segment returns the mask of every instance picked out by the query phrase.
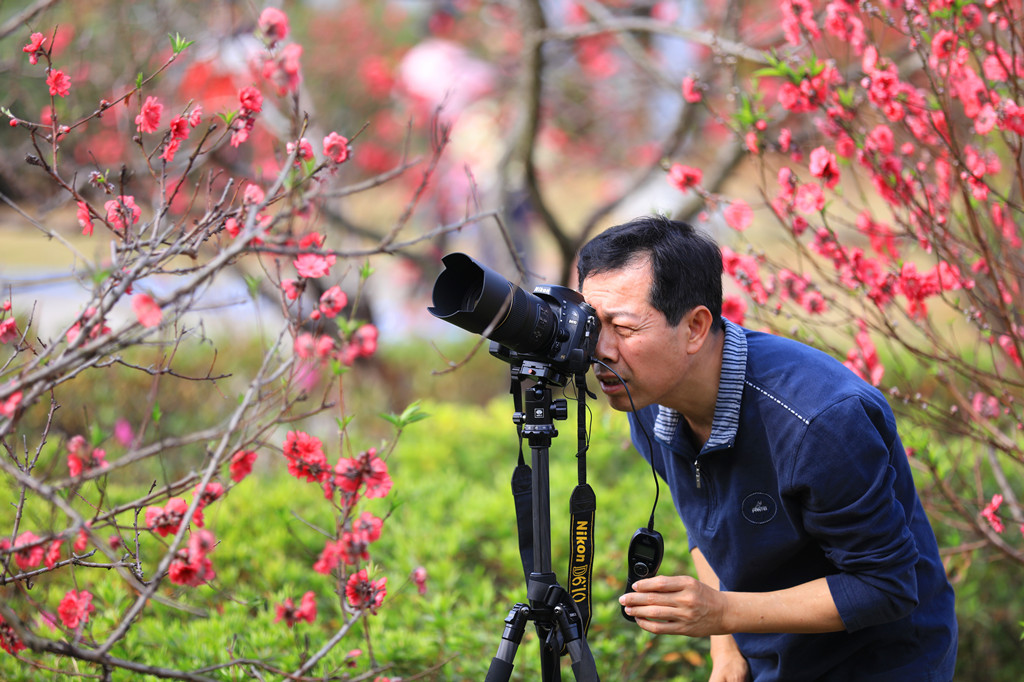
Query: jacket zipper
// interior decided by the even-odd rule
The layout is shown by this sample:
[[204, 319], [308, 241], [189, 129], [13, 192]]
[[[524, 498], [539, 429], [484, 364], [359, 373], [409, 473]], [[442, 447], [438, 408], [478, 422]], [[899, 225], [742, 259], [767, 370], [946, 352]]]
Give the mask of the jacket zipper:
[[697, 490], [702, 488], [702, 477], [701, 466], [699, 462], [699, 459], [695, 459], [695, 481]]

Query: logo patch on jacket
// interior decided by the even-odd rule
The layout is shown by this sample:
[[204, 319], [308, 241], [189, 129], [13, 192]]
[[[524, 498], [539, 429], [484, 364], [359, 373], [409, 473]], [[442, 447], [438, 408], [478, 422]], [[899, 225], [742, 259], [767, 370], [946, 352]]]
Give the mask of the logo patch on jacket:
[[745, 519], [754, 524], [765, 524], [771, 521], [775, 516], [777, 512], [778, 506], [776, 502], [769, 494], [762, 492], [754, 492], [747, 496], [742, 503], [742, 513]]

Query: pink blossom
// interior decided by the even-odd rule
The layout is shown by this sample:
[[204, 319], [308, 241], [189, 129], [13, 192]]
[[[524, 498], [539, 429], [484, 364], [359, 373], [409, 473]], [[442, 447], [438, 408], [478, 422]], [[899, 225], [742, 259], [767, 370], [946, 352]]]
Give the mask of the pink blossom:
[[254, 183], [248, 183], [245, 188], [243, 195], [243, 203], [246, 205], [259, 205], [265, 200], [265, 193], [263, 189]]
[[729, 295], [724, 297], [722, 307], [722, 316], [728, 319], [738, 325], [743, 325], [747, 308], [746, 300], [743, 297], [735, 295]]
[[263, 77], [274, 84], [279, 95], [296, 92], [302, 80], [300, 60], [303, 50], [301, 45], [293, 43], [284, 46], [276, 58], [265, 61], [262, 73]]
[[422, 566], [418, 566], [412, 573], [412, 578], [414, 583], [417, 587], [418, 594], [425, 595], [427, 591], [427, 587], [426, 582], [428, 577], [426, 568]]
[[266, 37], [270, 45], [272, 46], [286, 38], [289, 32], [289, 24], [287, 16], [284, 12], [279, 9], [272, 7], [267, 7], [261, 12], [258, 22], [260, 32]]
[[233, 482], [239, 482], [248, 476], [252, 471], [254, 463], [258, 454], [254, 451], [239, 450], [233, 454], [229, 467], [230, 476]]
[[694, 78], [687, 76], [682, 79], [682, 92], [684, 100], [690, 103], [696, 103], [701, 101], [703, 95]]
[[323, 139], [324, 155], [336, 164], [344, 163], [350, 156], [349, 140], [336, 132], [332, 132]]
[[86, 236], [92, 236], [94, 227], [92, 217], [88, 206], [85, 202], [79, 201], [77, 203], [77, 219], [79, 224], [82, 228], [82, 234]]
[[334, 285], [321, 295], [319, 303], [319, 311], [330, 319], [338, 315], [348, 303], [347, 295], [338, 285]]
[[230, 142], [231, 147], [237, 147], [248, 140], [249, 135], [254, 126], [254, 119], [243, 116], [232, 122], [232, 132]]
[[285, 624], [290, 628], [296, 623], [304, 620], [309, 623], [313, 623], [317, 614], [317, 609], [314, 592], [308, 590], [302, 598], [300, 606], [296, 608], [291, 598], [287, 598], [284, 603], [277, 606], [277, 613], [274, 623], [284, 620]]
[[669, 182], [681, 191], [685, 191], [691, 187], [699, 185], [702, 181], [702, 172], [699, 168], [695, 168], [675, 163], [669, 168], [668, 177]]
[[115, 200], [110, 200], [105, 202], [104, 207], [107, 213], [106, 217], [108, 222], [111, 223], [115, 230], [124, 230], [129, 227], [138, 223], [141, 216], [141, 208], [136, 205], [134, 196], [128, 195], [121, 195]]
[[73, 438], [69, 443], [69, 452], [67, 460], [69, 470], [69, 474], [73, 477], [89, 472], [96, 469], [105, 469], [110, 465], [105, 461], [106, 451], [100, 448], [90, 448], [84, 443], [84, 439], [81, 439], [81, 447], [73, 447], [77, 441]]
[[38, 56], [42, 49], [42, 46], [45, 41], [45, 37], [42, 33], [36, 32], [30, 35], [30, 42], [22, 48], [24, 52], [29, 54], [29, 60], [30, 64], [35, 65], [38, 61]]
[[0, 322], [0, 344], [7, 343], [17, 340], [19, 336], [15, 318], [11, 317]]
[[938, 60], [948, 60], [954, 53], [957, 46], [957, 36], [952, 30], [944, 29], [939, 31], [932, 37], [931, 44], [933, 57]]
[[997, 340], [997, 343], [1010, 358], [1016, 367], [1022, 367], [1022, 360], [1020, 355], [1014, 342], [1014, 338], [1007, 334], [1000, 334]]
[[168, 577], [172, 583], [187, 586], [200, 586], [214, 579], [216, 575], [212, 567], [212, 563], [208, 557], [192, 558], [187, 549], [180, 549], [177, 553], [177, 558], [171, 562], [168, 571]]
[[827, 149], [823, 145], [813, 150], [810, 155], [809, 168], [811, 174], [815, 177], [821, 178], [824, 182], [826, 187], [833, 188], [838, 182], [840, 173], [835, 156]]
[[370, 614], [376, 614], [386, 594], [387, 577], [374, 581], [369, 580], [367, 569], [362, 569], [349, 577], [346, 585], [345, 592], [349, 605], [357, 609], [367, 610]]
[[895, 147], [894, 136], [890, 127], [885, 125], [877, 125], [868, 134], [865, 139], [865, 149], [876, 152], [884, 156], [891, 154]]
[[23, 395], [23, 391], [16, 391], [12, 393], [5, 399], [0, 400], [0, 415], [9, 418], [13, 418], [22, 401]]
[[362, 512], [358, 519], [353, 523], [354, 530], [365, 535], [369, 542], [374, 542], [380, 538], [383, 524], [383, 520], [368, 512]]
[[375, 448], [371, 448], [354, 458], [341, 458], [335, 468], [334, 484], [345, 493], [357, 493], [365, 484], [366, 490], [364, 495], [368, 498], [376, 498], [385, 497], [391, 490], [392, 482], [385, 462], [377, 456]]
[[375, 353], [377, 348], [379, 332], [375, 325], [369, 324], [365, 324], [355, 331], [350, 341], [346, 346], [341, 357], [342, 363], [349, 367], [358, 357], [369, 357]]
[[885, 368], [880, 362], [875, 345], [872, 340], [864, 322], [858, 320], [859, 330], [855, 337], [857, 347], [848, 351], [845, 365], [861, 378], [875, 386], [879, 385], [884, 375]]
[[285, 294], [287, 299], [292, 300], [297, 299], [301, 292], [300, 288], [293, 279], [281, 279], [281, 287]]
[[40, 542], [40, 538], [30, 531], [19, 534], [14, 543], [13, 548], [16, 563], [21, 570], [28, 570], [37, 567], [43, 562], [46, 551], [44, 545]]
[[63, 544], [63, 539], [58, 538], [47, 548], [44, 561], [45, 566], [50, 569], [53, 569], [60, 560], [61, 549]]
[[66, 335], [66, 339], [69, 344], [74, 343], [84, 326], [90, 326], [89, 338], [96, 338], [111, 331], [109, 326], [105, 325], [101, 319], [98, 323], [92, 320], [97, 317], [98, 310], [93, 307], [88, 307], [83, 313], [80, 320], [76, 321], [68, 331]]
[[0, 615], [0, 647], [12, 655], [17, 655], [18, 652], [26, 648], [23, 642], [19, 639], [10, 625]]
[[179, 531], [180, 525], [183, 517], [188, 508], [186, 501], [181, 498], [169, 498], [166, 507], [151, 506], [146, 509], [145, 520], [147, 528], [155, 531], [162, 537], [175, 534]]
[[294, 267], [300, 276], [306, 278], [318, 278], [327, 276], [336, 260], [335, 255], [322, 255], [309, 253], [299, 254], [293, 262]]
[[300, 359], [307, 360], [313, 358], [316, 352], [316, 341], [314, 336], [308, 332], [303, 332], [296, 337], [293, 347], [294, 352]]
[[172, 583], [187, 586], [198, 586], [213, 580], [216, 576], [210, 560], [207, 555], [215, 547], [216, 541], [214, 534], [207, 530], [202, 530], [192, 534], [187, 547], [179, 549], [169, 567], [168, 576]]
[[55, 69], [51, 69], [48, 74], [46, 80], [49, 90], [49, 94], [53, 96], [67, 97], [70, 91], [71, 80], [63, 71]]
[[130, 422], [124, 418], [120, 418], [115, 422], [114, 433], [115, 438], [123, 447], [127, 447], [134, 441], [134, 433]]
[[981, 109], [974, 121], [975, 131], [980, 135], [986, 135], [994, 129], [998, 121], [998, 116], [994, 107], [990, 104], [985, 104]]
[[796, 192], [795, 201], [796, 208], [803, 213], [815, 213], [820, 211], [824, 208], [825, 200], [821, 188], [816, 184], [808, 183], [798, 187]]
[[88, 621], [88, 615], [96, 610], [92, 603], [93, 595], [89, 592], [84, 590], [80, 591], [70, 590], [66, 594], [58, 606], [58, 614], [65, 627], [73, 629]]
[[183, 141], [189, 136], [191, 129], [188, 119], [179, 116], [172, 119], [169, 128], [171, 136], [167, 142], [161, 157], [168, 163], [172, 162]]
[[847, 0], [833, 0], [826, 8], [826, 16], [824, 24], [826, 31], [852, 47], [855, 54], [862, 54], [866, 40], [866, 35], [863, 23], [854, 13], [855, 9]]
[[792, 142], [792, 131], [788, 128], [782, 128], [779, 133], [778, 140], [778, 144], [780, 151], [789, 153]]
[[283, 454], [288, 460], [288, 470], [291, 475], [309, 482], [323, 482], [331, 475], [320, 439], [298, 430], [286, 433], [286, 439], [283, 449]]
[[141, 325], [148, 328], [158, 326], [162, 320], [162, 310], [152, 297], [146, 294], [138, 294], [132, 298], [132, 309]]
[[224, 488], [222, 484], [215, 481], [211, 481], [201, 490], [198, 484], [193, 494], [199, 496], [199, 503], [196, 509], [203, 509], [210, 504], [223, 496], [224, 492]]
[[782, 27], [787, 42], [793, 45], [799, 45], [801, 41], [801, 30], [806, 31], [810, 38], [820, 38], [820, 32], [813, 16], [813, 8], [808, 0], [783, 0], [781, 4], [783, 14]]
[[73, 551], [78, 552], [82, 552], [88, 545], [88, 535], [84, 527], [79, 532], [72, 546]]
[[738, 231], [744, 231], [749, 227], [753, 219], [753, 212], [750, 206], [743, 200], [737, 199], [732, 202], [724, 209], [723, 214], [727, 224], [734, 229]]
[[255, 87], [251, 86], [247, 86], [239, 90], [238, 96], [241, 106], [241, 116], [249, 116], [258, 113], [262, 110], [263, 97], [261, 92]]
[[159, 102], [158, 97], [148, 96], [142, 106], [140, 112], [135, 119], [135, 123], [139, 131], [143, 133], [153, 133], [158, 129], [163, 110], [163, 104]]
[[343, 548], [340, 542], [328, 540], [325, 544], [325, 546], [317, 560], [313, 565], [313, 569], [317, 572], [323, 574], [330, 574], [338, 565], [341, 561], [343, 553]]
[[299, 164], [304, 161], [312, 159], [314, 155], [312, 145], [307, 138], [303, 137], [297, 143], [289, 141], [286, 145], [286, 153], [289, 155], [295, 153], [295, 164]]
[[1003, 501], [1003, 495], [996, 493], [992, 498], [989, 504], [982, 510], [981, 514], [990, 524], [993, 529], [996, 533], [1002, 533], [1005, 529], [1004, 525], [997, 513]]

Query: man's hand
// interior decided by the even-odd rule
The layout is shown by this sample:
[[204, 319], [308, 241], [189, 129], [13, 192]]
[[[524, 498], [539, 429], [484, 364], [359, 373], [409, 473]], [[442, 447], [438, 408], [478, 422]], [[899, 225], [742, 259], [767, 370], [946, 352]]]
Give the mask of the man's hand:
[[620, 596], [620, 602], [641, 628], [655, 634], [678, 634], [696, 637], [725, 634], [722, 621], [725, 609], [725, 597], [717, 590], [689, 576], [658, 576], [635, 582], [634, 592]]

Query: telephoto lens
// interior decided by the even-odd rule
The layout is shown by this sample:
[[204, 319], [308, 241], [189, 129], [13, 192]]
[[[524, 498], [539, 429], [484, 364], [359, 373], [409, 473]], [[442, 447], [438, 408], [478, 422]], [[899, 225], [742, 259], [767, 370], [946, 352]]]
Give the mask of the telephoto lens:
[[433, 306], [427, 309], [434, 316], [470, 332], [482, 335], [516, 352], [530, 354], [545, 350], [554, 342], [558, 321], [549, 304], [542, 299], [521, 289], [497, 273], [462, 253], [451, 253], [441, 259], [445, 267], [436, 280], [433, 291]]

